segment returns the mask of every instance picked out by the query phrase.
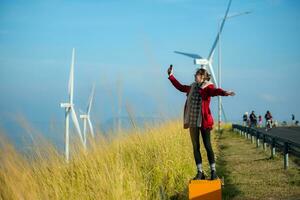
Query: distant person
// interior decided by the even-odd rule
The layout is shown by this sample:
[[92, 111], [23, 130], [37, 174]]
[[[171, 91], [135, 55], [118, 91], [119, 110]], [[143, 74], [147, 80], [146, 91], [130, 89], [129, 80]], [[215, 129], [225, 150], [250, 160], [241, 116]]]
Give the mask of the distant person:
[[248, 112], [245, 112], [244, 116], [243, 114], [243, 126], [247, 126], [248, 124]]
[[262, 117], [263, 116], [259, 115], [258, 120], [258, 125], [261, 129], [263, 122]]
[[211, 179], [213, 180], [218, 178], [216, 173], [216, 169], [215, 158], [211, 143], [211, 131], [213, 127], [213, 118], [211, 114], [210, 107], [210, 103], [211, 97], [216, 96], [233, 96], [236, 94], [231, 91], [225, 91], [220, 88], [215, 88], [214, 84], [209, 81], [211, 76], [206, 69], [202, 68], [198, 69], [197, 70], [194, 76], [195, 80], [192, 84], [188, 85], [183, 85], [178, 81], [176, 79], [173, 74], [172, 64], [168, 70], [169, 79], [175, 88], [182, 92], [186, 93], [187, 99], [185, 103], [184, 110], [184, 128], [189, 128], [190, 135], [193, 147], [194, 157], [197, 169], [197, 175], [192, 179], [196, 180], [205, 179], [205, 176], [202, 169], [202, 159], [200, 151], [200, 143], [199, 139], [200, 131], [203, 140], [211, 170]]
[[292, 114], [292, 125], [295, 125], [295, 116], [296, 115]]
[[249, 118], [250, 118], [250, 127], [256, 127], [257, 123], [257, 118], [254, 111], [252, 111]]
[[266, 130], [268, 130], [272, 128], [272, 116], [269, 110], [268, 110], [265, 115], [264, 118], [265, 116], [266, 124]]

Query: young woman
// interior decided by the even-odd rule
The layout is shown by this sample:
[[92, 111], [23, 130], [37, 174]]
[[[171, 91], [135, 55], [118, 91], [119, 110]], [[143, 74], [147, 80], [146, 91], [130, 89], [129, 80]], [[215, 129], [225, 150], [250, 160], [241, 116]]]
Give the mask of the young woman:
[[225, 91], [220, 88], [215, 88], [213, 84], [209, 82], [210, 78], [210, 74], [205, 69], [201, 68], [196, 70], [195, 77], [195, 81], [190, 85], [183, 85], [178, 81], [174, 77], [173, 73], [172, 64], [168, 70], [169, 79], [176, 89], [187, 94], [187, 99], [185, 103], [184, 112], [184, 129], [189, 128], [190, 135], [193, 147], [194, 157], [197, 169], [197, 173], [193, 180], [206, 179], [202, 169], [202, 159], [200, 151], [200, 143], [199, 139], [200, 131], [207, 154], [211, 170], [211, 180], [217, 179], [218, 177], [216, 173], [215, 156], [211, 145], [210, 134], [213, 127], [213, 118], [209, 107], [211, 98], [213, 96], [233, 96], [236, 94], [231, 91]]

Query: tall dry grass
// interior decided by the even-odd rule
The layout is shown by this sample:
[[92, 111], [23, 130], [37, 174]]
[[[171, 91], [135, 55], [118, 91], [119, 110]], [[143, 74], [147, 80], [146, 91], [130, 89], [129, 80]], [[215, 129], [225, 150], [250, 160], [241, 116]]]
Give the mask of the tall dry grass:
[[[90, 141], [88, 150], [84, 151], [79, 145], [72, 145], [70, 163], [66, 163], [63, 156], [50, 144], [46, 141], [40, 141], [32, 155], [28, 158], [17, 152], [13, 146], [4, 138], [1, 139], [0, 150], [0, 199], [102, 199], [106, 200], [123, 199], [187, 199], [187, 184], [190, 178], [195, 175], [195, 170], [191, 144], [188, 132], [182, 128], [182, 121], [173, 121], [154, 127], [143, 128], [143, 130], [137, 129], [127, 132], [122, 132], [110, 140], [99, 136], [94, 140]], [[201, 144], [204, 159], [203, 163], [207, 163], [205, 150]], [[213, 149], [217, 151], [215, 137], [213, 137]], [[208, 166], [204, 165], [206, 171]]]

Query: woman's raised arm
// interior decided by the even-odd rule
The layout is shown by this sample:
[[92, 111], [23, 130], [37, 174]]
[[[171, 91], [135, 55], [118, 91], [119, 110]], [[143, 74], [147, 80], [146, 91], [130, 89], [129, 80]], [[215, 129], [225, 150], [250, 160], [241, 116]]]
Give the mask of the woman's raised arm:
[[173, 69], [171, 64], [168, 70], [168, 74], [169, 76], [168, 78], [176, 89], [182, 92], [187, 93], [190, 91], [190, 86], [186, 85], [182, 85], [174, 76], [173, 73]]

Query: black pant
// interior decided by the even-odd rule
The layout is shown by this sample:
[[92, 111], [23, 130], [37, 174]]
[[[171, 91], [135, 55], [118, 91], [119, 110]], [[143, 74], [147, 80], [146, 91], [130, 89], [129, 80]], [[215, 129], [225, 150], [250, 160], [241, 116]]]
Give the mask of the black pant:
[[198, 127], [190, 127], [190, 133], [191, 139], [193, 146], [194, 157], [195, 159], [196, 165], [202, 163], [202, 159], [200, 151], [200, 142], [199, 137], [201, 131], [201, 133], [203, 142], [206, 150], [209, 163], [210, 164], [215, 163], [214, 153], [211, 144], [211, 139], [210, 141], [211, 134], [210, 129], [205, 129]]

